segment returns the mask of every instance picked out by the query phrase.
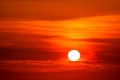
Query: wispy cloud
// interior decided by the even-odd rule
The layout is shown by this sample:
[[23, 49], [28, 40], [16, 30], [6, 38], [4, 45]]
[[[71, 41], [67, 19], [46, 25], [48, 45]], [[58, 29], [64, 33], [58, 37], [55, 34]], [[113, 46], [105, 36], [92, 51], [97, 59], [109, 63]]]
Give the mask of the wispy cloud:
[[22, 72], [20, 71], [25, 72], [58, 72], [65, 71], [80, 70], [91, 71], [95, 72], [93, 71], [105, 70], [117, 68], [119, 68], [120, 66], [116, 65], [104, 64], [91, 63], [83, 62], [76, 62], [62, 61], [63, 62], [59, 61], [41, 61], [25, 60], [8, 60], [6, 61], [1, 61], [0, 64], [0, 70], [11, 71], [15, 71]]
[[62, 59], [66, 58], [67, 54], [68, 51], [72, 49], [76, 49], [80, 50], [81, 54], [81, 58], [83, 58], [87, 61], [92, 61], [90, 60], [97, 61], [110, 62], [115, 63], [120, 61], [118, 59], [119, 55], [120, 34], [120, 19], [119, 21], [120, 15], [105, 15], [103, 16], [97, 16], [82, 18], [68, 20], [54, 21], [0, 21], [0, 53], [1, 51], [0, 58], [1, 60], [14, 59], [18, 60], [21, 59], [25, 60], [29, 59], [38, 60], [47, 60]]

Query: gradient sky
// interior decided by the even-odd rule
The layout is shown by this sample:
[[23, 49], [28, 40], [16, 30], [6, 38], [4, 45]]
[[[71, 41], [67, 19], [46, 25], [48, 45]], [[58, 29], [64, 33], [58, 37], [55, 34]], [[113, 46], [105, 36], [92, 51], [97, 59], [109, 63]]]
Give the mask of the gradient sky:
[[[119, 0], [102, 0], [98, 1], [94, 0], [83, 0], [85, 1], [77, 0], [38, 0], [2, 0], [0, 3], [0, 76], [2, 80], [41, 80], [49, 80], [47, 79], [54, 80], [84, 80], [118, 80], [119, 78], [120, 70], [119, 72], [120, 66], [120, 36], [120, 9]], [[77, 62], [69, 62], [67, 56], [68, 50], [75, 49], [79, 50], [81, 54], [81, 59]]]
[[79, 0], [47, 0], [1, 0], [0, 3], [0, 15], [1, 19], [10, 19], [8, 18], [16, 19], [21, 18], [19, 19], [30, 20], [48, 20], [61, 20], [75, 18], [85, 17], [94, 16], [102, 15], [113, 14], [119, 14], [120, 12], [119, 8], [120, 6], [119, 4], [120, 2], [119, 0], [83, 0], [85, 1]]

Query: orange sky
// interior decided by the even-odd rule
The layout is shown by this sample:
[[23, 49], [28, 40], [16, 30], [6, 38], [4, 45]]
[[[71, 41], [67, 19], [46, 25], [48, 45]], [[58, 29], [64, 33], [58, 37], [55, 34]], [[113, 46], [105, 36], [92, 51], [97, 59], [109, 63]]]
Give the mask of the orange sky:
[[99, 51], [99, 46], [97, 49], [97, 46], [108, 45], [113, 44], [111, 40], [111, 43], [107, 43], [106, 41], [103, 41], [107, 39], [110, 40], [120, 38], [120, 26], [119, 28], [120, 23], [119, 22], [120, 15], [107, 15], [105, 16], [97, 16], [85, 18], [80, 18], [67, 20], [51, 21], [45, 21], [40, 20], [32, 21], [18, 21], [12, 20], [2, 21], [0, 22], [1, 28], [0, 26], [1, 38], [2, 40], [0, 41], [1, 45], [1, 47], [4, 46], [4, 47], [9, 46], [23, 47], [30, 48], [36, 48], [38, 52], [37, 52], [40, 57], [39, 52], [42, 49], [49, 52], [53, 52], [60, 55], [62, 57], [55, 57], [62, 60], [66, 60], [67, 58], [66, 56], [68, 51], [71, 49], [77, 49], [81, 51], [83, 53], [81, 53], [83, 60], [94, 60], [96, 53], [96, 51]]
[[[0, 76], [5, 80], [31, 80], [49, 80], [89, 80], [116, 80], [119, 78], [118, 73], [119, 75], [120, 61], [119, 59], [120, 57], [120, 9], [119, 0], [1, 0], [0, 3]], [[67, 57], [68, 52], [72, 49], [77, 49], [81, 54], [81, 59], [77, 62], [70, 62]]]
[[87, 17], [91, 16], [104, 15], [111, 14], [111, 15], [115, 14], [119, 14], [120, 12], [119, 8], [120, 6], [119, 4], [120, 2], [119, 0], [87, 0], [82, 1], [82, 0], [50, 0], [18, 0], [1, 0], [0, 3], [0, 18], [3, 19], [15, 19], [34, 20], [32, 19], [37, 20], [61, 20], [74, 18]]

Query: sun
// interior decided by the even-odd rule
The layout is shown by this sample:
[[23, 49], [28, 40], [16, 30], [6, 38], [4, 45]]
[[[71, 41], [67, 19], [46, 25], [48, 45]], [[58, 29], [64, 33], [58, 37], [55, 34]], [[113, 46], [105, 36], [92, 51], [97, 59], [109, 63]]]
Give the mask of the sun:
[[70, 50], [68, 53], [68, 59], [71, 61], [78, 61], [80, 58], [80, 52], [77, 50]]

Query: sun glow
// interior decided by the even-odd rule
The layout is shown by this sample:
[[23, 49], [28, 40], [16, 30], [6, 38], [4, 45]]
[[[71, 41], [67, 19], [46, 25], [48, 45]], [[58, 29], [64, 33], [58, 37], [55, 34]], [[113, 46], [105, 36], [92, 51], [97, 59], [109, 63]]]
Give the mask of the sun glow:
[[78, 61], [80, 59], [80, 55], [79, 51], [75, 50], [72, 50], [68, 52], [68, 57], [70, 61]]

